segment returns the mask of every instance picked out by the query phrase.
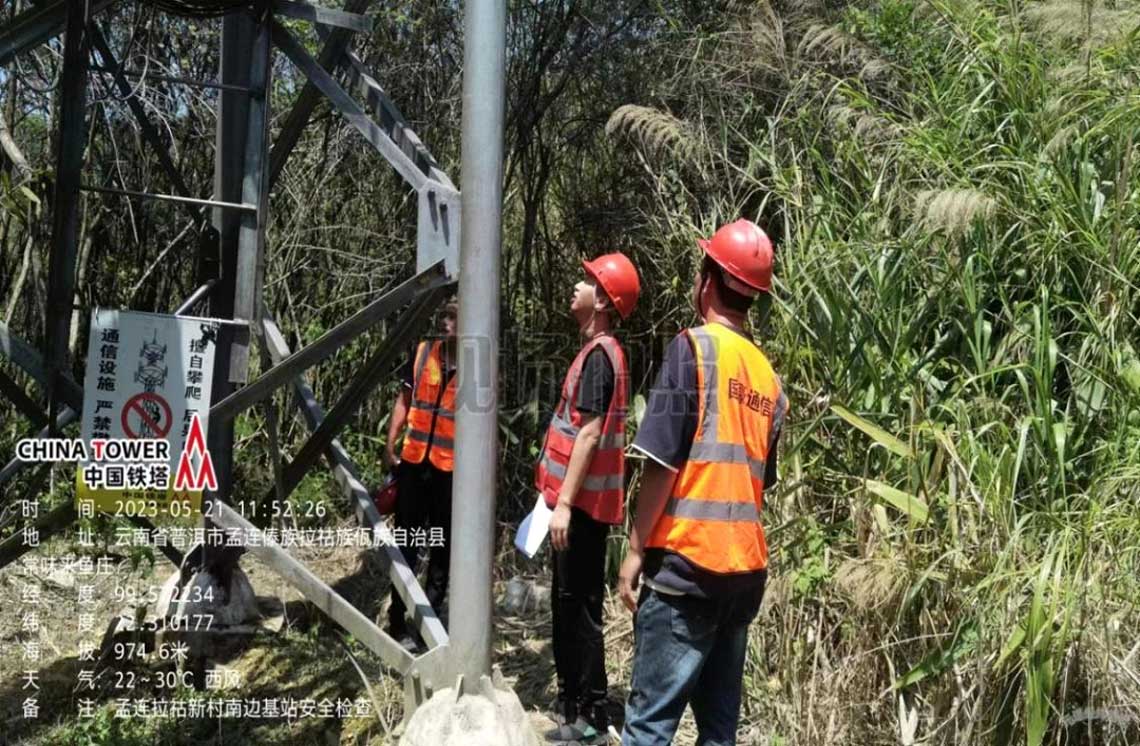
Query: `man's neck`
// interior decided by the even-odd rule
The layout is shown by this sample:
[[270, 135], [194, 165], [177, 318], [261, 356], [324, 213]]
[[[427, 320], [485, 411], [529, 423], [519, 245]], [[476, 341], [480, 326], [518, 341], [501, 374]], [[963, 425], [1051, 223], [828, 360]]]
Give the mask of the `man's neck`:
[[706, 324], [713, 323], [717, 323], [742, 332], [744, 331], [745, 316], [741, 315], [730, 315], [722, 313], [711, 306], [707, 310], [704, 316], [704, 321]]
[[590, 340], [600, 335], [610, 333], [611, 327], [609, 316], [605, 313], [594, 313], [588, 318], [584, 324], [580, 325], [580, 335], [586, 340]]

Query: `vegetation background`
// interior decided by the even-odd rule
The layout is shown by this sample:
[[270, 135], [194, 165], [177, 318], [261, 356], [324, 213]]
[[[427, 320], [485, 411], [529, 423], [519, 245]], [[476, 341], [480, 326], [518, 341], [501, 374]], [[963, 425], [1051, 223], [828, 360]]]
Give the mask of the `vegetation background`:
[[[774, 580], [750, 643], [743, 717], [747, 742], [779, 744], [1076, 744], [1140, 742], [1139, 482], [1140, 472], [1140, 196], [1136, 147], [1140, 124], [1140, 6], [1132, 0], [751, 0], [510, 0], [505, 186], [500, 516], [504, 538], [529, 506], [531, 467], [562, 370], [578, 346], [566, 309], [580, 259], [614, 248], [628, 253], [643, 273], [643, 298], [622, 333], [630, 348], [636, 392], [646, 394], [665, 343], [693, 319], [688, 294], [697, 256], [694, 238], [739, 215], [755, 219], [775, 238], [778, 263], [772, 301], [754, 313], [754, 332], [784, 378], [793, 405], [781, 451], [781, 484], [766, 501]], [[319, 108], [271, 198], [266, 301], [295, 349], [315, 339], [414, 267], [414, 196], [334, 111]], [[0, 314], [13, 331], [35, 343], [42, 341], [61, 46], [57, 39], [0, 74]], [[71, 341], [80, 377], [88, 314], [95, 305], [168, 312], [194, 288], [198, 238], [181, 208], [88, 194], [83, 198], [79, 279]], [[461, 10], [454, 1], [397, 1], [369, 10], [377, 29], [355, 46], [447, 172], [458, 175]], [[105, 25], [112, 48], [130, 67], [206, 79], [217, 73], [217, 22], [189, 22], [128, 2]], [[137, 190], [172, 191], [109, 80], [93, 73], [85, 182]], [[148, 81], [139, 89], [193, 190], [208, 197], [213, 169], [214, 94]], [[263, 415], [258, 411], [238, 421], [237, 493], [258, 496], [273, 479]], [[373, 396], [342, 441], [377, 479], [393, 384]], [[107, 722], [60, 727], [44, 743], [166, 743], [178, 733]], [[380, 337], [378, 332], [342, 351], [310, 376], [319, 401], [333, 400]], [[301, 87], [300, 75], [279, 57], [272, 100], [275, 127]], [[289, 451], [306, 433], [283, 393], [276, 401]], [[29, 428], [7, 403], [0, 404], [3, 453]], [[334, 498], [330, 479], [318, 474], [293, 499]], [[504, 553], [500, 574], [542, 573]], [[70, 500], [65, 478], [56, 478], [50, 500]], [[0, 24], [31, 3], [18, 0], [0, 11]], [[16, 369], [3, 366], [34, 398], [41, 394]], [[316, 49], [316, 34], [300, 22], [290, 24]], [[17, 482], [3, 496], [9, 506], [27, 483]], [[623, 541], [615, 534], [610, 563], [620, 561]], [[285, 730], [258, 742], [291, 742]]]

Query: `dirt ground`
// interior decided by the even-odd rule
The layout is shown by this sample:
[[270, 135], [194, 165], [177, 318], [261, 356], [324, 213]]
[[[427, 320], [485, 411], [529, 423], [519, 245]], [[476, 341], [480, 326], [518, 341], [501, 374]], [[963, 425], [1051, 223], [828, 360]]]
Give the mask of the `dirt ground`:
[[[60, 539], [0, 571], [0, 745], [21, 744], [307, 744], [378, 746], [397, 743], [403, 705], [403, 688], [400, 679], [380, 665], [377, 658], [317, 612], [296, 592], [251, 556], [241, 561], [267, 614], [273, 615], [251, 635], [235, 643], [233, 652], [209, 663], [224, 690], [205, 694], [214, 697], [270, 697], [370, 699], [376, 713], [367, 717], [286, 719], [200, 718], [113, 718], [113, 704], [117, 697], [169, 697], [152, 683], [159, 673], [176, 671], [174, 664], [154, 659], [119, 664], [106, 659], [98, 665], [94, 692], [77, 684], [79, 644], [84, 639], [99, 643], [119, 613], [131, 614], [125, 603], [114, 601], [114, 585], [160, 586], [175, 569], [160, 556], [133, 569], [128, 557], [112, 556], [116, 574], [96, 578], [91, 611], [95, 618], [94, 630], [82, 636], [78, 630], [78, 592], [74, 575], [60, 570], [44, 574], [31, 558], [58, 556], [77, 551], [72, 543]], [[496, 614], [495, 661], [520, 698], [539, 734], [554, 725], [547, 715], [556, 690], [548, 608], [517, 615], [505, 614], [500, 606]], [[385, 564], [377, 553], [350, 548], [308, 548], [295, 552], [316, 573], [371, 618], [384, 623], [389, 585]], [[633, 642], [631, 619], [613, 594], [606, 603], [606, 632], [611, 716], [619, 729], [628, 685]], [[23, 717], [25, 697], [23, 642], [39, 640], [39, 718]], [[505, 578], [496, 584], [496, 599], [505, 598], [506, 579], [524, 570], [541, 583], [547, 582], [538, 561], [522, 567], [510, 556], [509, 543], [497, 568]], [[22, 628], [28, 604], [20, 602], [25, 587], [40, 588], [39, 629], [32, 633]], [[76, 703], [83, 696], [97, 701], [94, 717], [79, 718]], [[691, 718], [687, 715], [676, 743], [690, 744], [695, 734]], [[119, 686], [132, 672], [136, 687], [127, 693]], [[204, 696], [183, 688], [176, 698]], [[116, 641], [150, 638], [119, 634]], [[145, 613], [154, 617], [153, 603]]]

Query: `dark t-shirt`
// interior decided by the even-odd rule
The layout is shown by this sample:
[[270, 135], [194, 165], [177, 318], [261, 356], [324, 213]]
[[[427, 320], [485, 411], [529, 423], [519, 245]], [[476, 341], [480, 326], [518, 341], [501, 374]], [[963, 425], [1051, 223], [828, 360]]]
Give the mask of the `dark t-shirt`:
[[[696, 359], [689, 336], [682, 332], [669, 344], [656, 381], [651, 391], [633, 446], [657, 462], [673, 470], [679, 470], [687, 460], [698, 422], [697, 369]], [[762, 594], [767, 572], [762, 571], [728, 574], [716, 573], [697, 566], [682, 555], [659, 548], [646, 549], [643, 575], [657, 586], [683, 594], [706, 598], [721, 597], [743, 592]], [[776, 484], [778, 431], [765, 466], [765, 489]]]
[[583, 365], [579, 382], [576, 403], [577, 410], [584, 414], [603, 416], [608, 412], [615, 388], [615, 376], [612, 363], [603, 349], [599, 346], [591, 351]]

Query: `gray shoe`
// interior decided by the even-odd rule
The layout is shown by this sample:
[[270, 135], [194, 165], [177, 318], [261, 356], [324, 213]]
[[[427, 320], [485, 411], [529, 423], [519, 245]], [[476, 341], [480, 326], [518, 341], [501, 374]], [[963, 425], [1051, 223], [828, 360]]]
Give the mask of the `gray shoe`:
[[547, 741], [565, 746], [592, 746], [606, 743], [608, 737], [606, 733], [600, 732], [592, 725], [579, 716], [573, 723], [561, 725], [546, 732], [544, 736]]
[[559, 726], [565, 725], [568, 721], [565, 703], [561, 695], [558, 695], [549, 707], [551, 713], [551, 719]]

